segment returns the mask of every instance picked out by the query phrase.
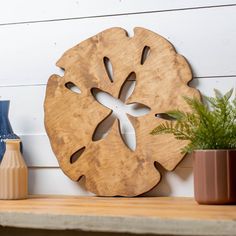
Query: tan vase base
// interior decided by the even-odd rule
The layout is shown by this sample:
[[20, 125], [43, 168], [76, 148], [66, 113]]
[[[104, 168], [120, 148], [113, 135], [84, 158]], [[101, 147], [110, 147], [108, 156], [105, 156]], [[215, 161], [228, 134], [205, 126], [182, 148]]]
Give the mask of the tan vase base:
[[20, 140], [7, 140], [6, 143], [6, 151], [3, 157], [3, 159], [0, 166], [0, 199], [4, 200], [25, 199], [28, 197], [28, 170], [20, 151]]

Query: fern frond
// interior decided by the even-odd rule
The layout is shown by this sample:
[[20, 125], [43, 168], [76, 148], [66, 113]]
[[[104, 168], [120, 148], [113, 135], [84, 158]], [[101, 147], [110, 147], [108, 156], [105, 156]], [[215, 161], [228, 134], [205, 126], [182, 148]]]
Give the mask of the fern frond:
[[[204, 99], [209, 103], [205, 104], [198, 100], [200, 99], [184, 97], [185, 102], [187, 103], [191, 110], [191, 112], [180, 111], [179, 109], [168, 111], [164, 113], [171, 121], [158, 125], [151, 133], [152, 135], [167, 134], [173, 134], [176, 139], [189, 141], [188, 145], [184, 147], [183, 152], [191, 152], [197, 149], [236, 149], [236, 96], [231, 102], [230, 99], [233, 93], [233, 89], [229, 90], [226, 94], [222, 95], [219, 90], [215, 90], [215, 97], [208, 97], [204, 96]], [[211, 105], [208, 109], [208, 104]]]

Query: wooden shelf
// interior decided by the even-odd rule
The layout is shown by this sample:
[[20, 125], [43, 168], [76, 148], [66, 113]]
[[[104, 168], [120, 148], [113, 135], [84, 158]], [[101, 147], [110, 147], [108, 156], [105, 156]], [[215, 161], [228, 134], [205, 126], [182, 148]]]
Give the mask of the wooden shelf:
[[88, 231], [118, 232], [141, 233], [145, 234], [149, 233], [165, 235], [228, 235], [236, 235], [236, 206], [229, 205], [223, 206], [198, 205], [193, 199], [189, 198], [144, 197], [136, 198], [115, 198], [93, 197], [33, 196], [26, 200], [10, 201], [0, 201], [0, 226], [32, 228], [43, 229], [57, 229], [61, 230], [72, 229]]

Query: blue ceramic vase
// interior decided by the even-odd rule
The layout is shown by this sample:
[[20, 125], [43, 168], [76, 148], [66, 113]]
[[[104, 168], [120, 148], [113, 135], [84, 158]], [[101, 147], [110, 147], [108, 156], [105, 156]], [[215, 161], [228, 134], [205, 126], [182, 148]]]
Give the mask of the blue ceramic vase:
[[7, 139], [19, 139], [19, 138], [13, 131], [8, 117], [10, 101], [0, 101], [0, 161], [1, 161], [4, 154], [6, 148], [4, 140]]

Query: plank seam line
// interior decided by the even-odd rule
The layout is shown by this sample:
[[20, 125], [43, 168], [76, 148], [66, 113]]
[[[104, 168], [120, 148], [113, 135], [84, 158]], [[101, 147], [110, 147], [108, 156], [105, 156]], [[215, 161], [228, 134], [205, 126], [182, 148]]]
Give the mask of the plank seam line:
[[[198, 79], [207, 79], [222, 78], [236, 78], [236, 75], [214, 75], [212, 76], [205, 76], [193, 77], [193, 80]], [[34, 87], [38, 86], [39, 87], [48, 85], [45, 83], [41, 83], [43, 84], [29, 84], [13, 85], [15, 84], [7, 85], [0, 85], [0, 88], [15, 87], [28, 87], [32, 86]], [[133, 80], [128, 80], [131, 81], [135, 81]]]
[[61, 169], [58, 164], [58, 166], [40, 166], [34, 165], [36, 166], [26, 166], [30, 169]]
[[[61, 170], [60, 166], [59, 165], [57, 166], [48, 166], [44, 165], [46, 166], [40, 165], [36, 165], [32, 166], [26, 166], [30, 169], [57, 169]], [[175, 170], [171, 171], [169, 171], [165, 170], [165, 173], [175, 173], [175, 171], [177, 169], [192, 169], [192, 166], [191, 165], [188, 165], [184, 166], [177, 166], [175, 169]], [[181, 161], [180, 164], [178, 165], [181, 165]], [[76, 180], [75, 182], [77, 182]]]
[[208, 79], [217, 78], [223, 78], [221, 77], [228, 78], [232, 78], [236, 77], [236, 75], [227, 75], [223, 76], [219, 75], [213, 75], [211, 76], [200, 76], [192, 78], [194, 79], [206, 79], [210, 78]]
[[99, 15], [89, 16], [75, 17], [63, 18], [43, 20], [28, 21], [16, 22], [0, 23], [0, 26], [7, 26], [14, 25], [27, 24], [44, 23], [48, 22], [65, 21], [73, 20], [86, 19], [97, 18], [110, 17], [123, 16], [132, 15], [147, 14], [160, 13], [164, 12], [181, 11], [192, 10], [207, 9], [214, 8], [229, 7], [236, 6], [236, 4], [225, 4], [221, 5], [216, 5], [208, 6], [183, 8], [179, 8], [162, 10], [145, 11], [141, 12], [133, 12], [121, 13], [113, 14]]

